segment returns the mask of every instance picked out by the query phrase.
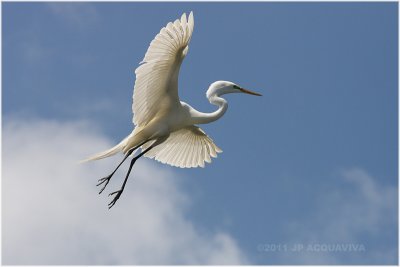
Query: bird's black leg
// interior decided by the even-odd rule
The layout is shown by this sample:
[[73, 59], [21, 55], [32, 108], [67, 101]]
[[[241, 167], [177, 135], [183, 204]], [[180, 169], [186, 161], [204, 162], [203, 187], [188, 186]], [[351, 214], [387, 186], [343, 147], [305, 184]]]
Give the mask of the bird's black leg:
[[104, 183], [105, 183], [101, 190], [99, 192], [100, 195], [104, 190], [108, 184], [111, 178], [122, 164], [135, 150], [147, 142], [148, 141], [146, 141], [128, 151], [124, 158], [119, 164], [113, 172], [109, 175], [105, 177], [98, 180], [100, 182], [96, 185], [99, 186]]
[[109, 209], [114, 206], [114, 205], [121, 195], [124, 189], [129, 176], [133, 166], [137, 159], [138, 159], [151, 149], [155, 147], [156, 143], [154, 143], [148, 148], [143, 151], [138, 155], [132, 159], [127, 173], [124, 181], [120, 190], [118, 190], [109, 194], [109, 196], [114, 195], [115, 195], [114, 199], [108, 204], [109, 208]]

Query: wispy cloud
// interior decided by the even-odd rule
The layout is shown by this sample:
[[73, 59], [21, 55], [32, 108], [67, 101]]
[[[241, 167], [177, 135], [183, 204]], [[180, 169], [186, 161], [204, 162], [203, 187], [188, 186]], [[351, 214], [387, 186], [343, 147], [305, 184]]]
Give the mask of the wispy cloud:
[[63, 3], [51, 2], [47, 4], [49, 8], [54, 14], [56, 16], [63, 20], [70, 25], [78, 28], [78, 29], [87, 27], [93, 25], [99, 18], [98, 12], [93, 4], [89, 3]]
[[[80, 166], [76, 163], [88, 154], [108, 147], [113, 144], [106, 138], [95, 133], [95, 126], [80, 122], [61, 123], [56, 121], [5, 119], [3, 131], [3, 224], [3, 264], [165, 264], [238, 264], [247, 262], [246, 256], [242, 252], [233, 237], [224, 232], [199, 232], [195, 223], [186, 218], [185, 212], [192, 202], [182, 189], [181, 178], [174, 173], [145, 160], [138, 162], [125, 192], [115, 207], [108, 211], [106, 194], [98, 196], [95, 186], [96, 180], [110, 172], [115, 166], [116, 158]], [[119, 188], [123, 173], [117, 173], [114, 181], [109, 186], [110, 190]]]
[[[321, 191], [317, 198], [318, 203], [316, 209], [308, 219], [289, 222], [286, 227], [289, 238], [288, 251], [281, 251], [281, 262], [288, 264], [397, 264], [397, 187], [379, 184], [378, 180], [359, 167], [341, 171], [337, 178], [338, 184]], [[295, 250], [295, 246], [302, 249]]]

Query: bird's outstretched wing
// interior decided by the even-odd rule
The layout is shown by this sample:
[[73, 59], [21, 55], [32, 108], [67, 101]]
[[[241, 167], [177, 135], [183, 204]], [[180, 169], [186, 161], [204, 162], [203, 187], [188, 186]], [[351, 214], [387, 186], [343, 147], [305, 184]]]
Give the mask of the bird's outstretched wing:
[[194, 26], [194, 19], [191, 11], [187, 20], [185, 12], [182, 16], [180, 20], [168, 23], [166, 27], [162, 28], [150, 44], [141, 65], [135, 70], [136, 78], [134, 89], [132, 111], [133, 109], [133, 123], [137, 126], [142, 126], [147, 124], [161, 108], [167, 110], [173, 105], [179, 105], [178, 88], [178, 77], [181, 64], [188, 51], [188, 45], [191, 38]]
[[[215, 145], [213, 141], [203, 130], [196, 126], [190, 126], [171, 133], [167, 140], [155, 147], [144, 155], [145, 157], [152, 158], [163, 163], [182, 168], [204, 167], [205, 162], [211, 163], [211, 157], [217, 157], [217, 153], [221, 153], [223, 151]], [[148, 143], [142, 147], [142, 151], [152, 144]]]

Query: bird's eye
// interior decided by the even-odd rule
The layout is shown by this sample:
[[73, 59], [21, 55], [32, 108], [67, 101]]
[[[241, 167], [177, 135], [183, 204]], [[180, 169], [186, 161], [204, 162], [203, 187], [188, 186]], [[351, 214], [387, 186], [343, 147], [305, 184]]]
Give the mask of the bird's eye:
[[236, 89], [240, 89], [240, 87], [236, 85], [233, 85], [233, 88]]

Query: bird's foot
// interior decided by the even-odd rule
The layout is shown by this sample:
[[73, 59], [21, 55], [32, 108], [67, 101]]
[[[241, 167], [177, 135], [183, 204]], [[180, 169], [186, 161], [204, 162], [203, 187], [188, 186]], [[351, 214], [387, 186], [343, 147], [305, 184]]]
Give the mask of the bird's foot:
[[120, 188], [122, 189], [116, 191], [109, 194], [109, 196], [111, 196], [115, 194], [116, 194], [114, 198], [108, 205], [109, 209], [113, 207], [121, 195], [123, 191], [123, 188]]
[[112, 174], [109, 175], [109, 176], [102, 178], [98, 180], [100, 182], [95, 186], [98, 186], [104, 183], [105, 183], [101, 190], [99, 192], [100, 195], [104, 190], [108, 184], [112, 176]]

